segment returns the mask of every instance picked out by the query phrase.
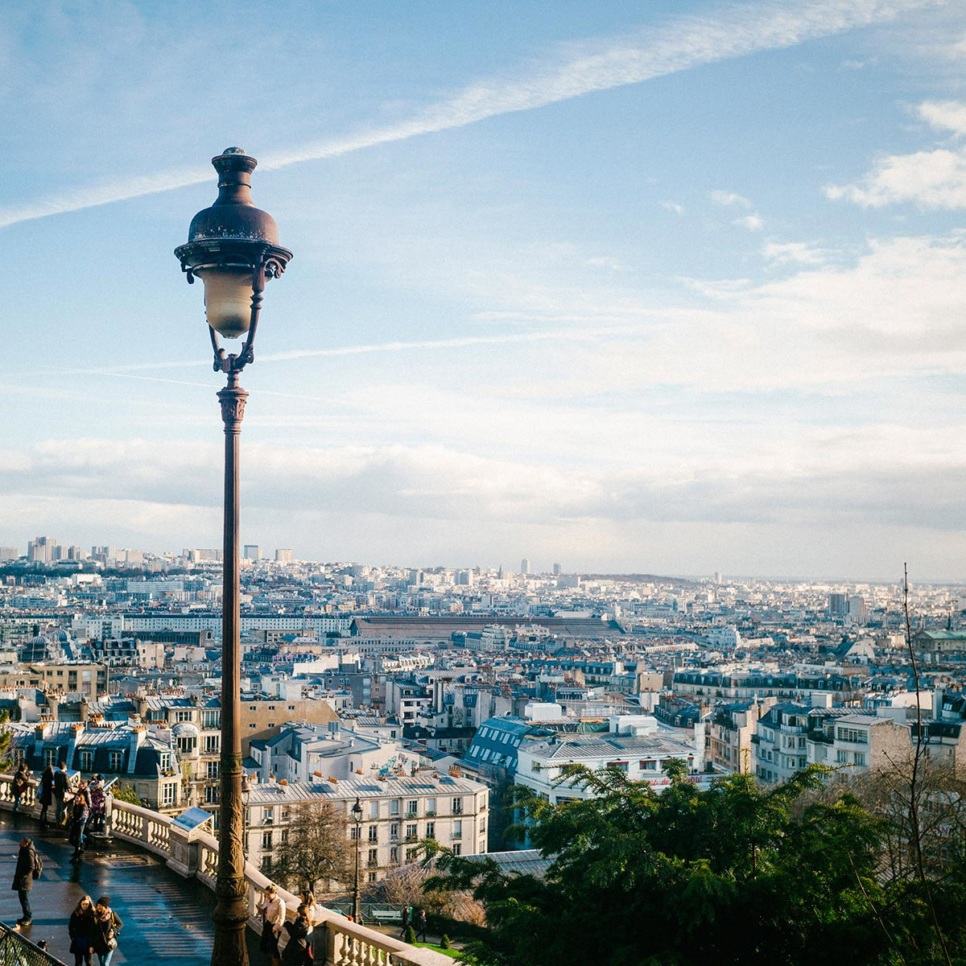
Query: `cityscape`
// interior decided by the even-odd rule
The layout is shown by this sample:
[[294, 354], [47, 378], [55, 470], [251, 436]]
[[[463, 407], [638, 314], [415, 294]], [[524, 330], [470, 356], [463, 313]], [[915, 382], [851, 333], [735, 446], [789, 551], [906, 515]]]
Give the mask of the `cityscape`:
[[46, 966], [124, 963], [229, 966], [552, 966], [573, 960], [606, 966], [925, 965], [966, 963], [966, 340], [966, 6], [953, 0], [682, 0], [484, 4], [215, 0], [205, 5], [29, 2], [0, 10], [0, 230], [9, 259], [0, 394], [0, 845], [13, 859], [13, 886], [0, 901], [0, 961]]

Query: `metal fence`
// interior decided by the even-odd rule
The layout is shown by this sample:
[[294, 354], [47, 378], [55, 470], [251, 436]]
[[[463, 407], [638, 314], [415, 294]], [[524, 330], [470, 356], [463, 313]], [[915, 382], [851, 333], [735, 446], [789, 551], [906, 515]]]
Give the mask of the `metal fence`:
[[65, 966], [62, 961], [36, 945], [16, 931], [5, 924], [0, 922], [0, 966]]

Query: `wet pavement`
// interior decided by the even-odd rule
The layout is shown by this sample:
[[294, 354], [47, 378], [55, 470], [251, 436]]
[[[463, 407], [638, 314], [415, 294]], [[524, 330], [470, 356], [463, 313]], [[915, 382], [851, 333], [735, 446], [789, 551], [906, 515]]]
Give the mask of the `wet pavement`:
[[[90, 848], [79, 863], [71, 863], [72, 850], [63, 831], [51, 829], [42, 831], [34, 819], [5, 811], [0, 814], [0, 920], [12, 927], [22, 913], [16, 892], [11, 888], [20, 839], [25, 835], [32, 838], [44, 864], [43, 874], [30, 892], [33, 922], [22, 933], [35, 943], [46, 939], [50, 953], [68, 963], [73, 963], [67, 930], [68, 916], [85, 893], [95, 900], [105, 894], [124, 923], [112, 965], [127, 962], [145, 966], [176, 961], [184, 966], [207, 966], [210, 962], [214, 931], [210, 916], [214, 906], [214, 894], [195, 880], [186, 880], [167, 869], [161, 859], [116, 840], [109, 846]], [[248, 930], [249, 953], [252, 966], [262, 963], [265, 957], [257, 951], [257, 937]]]

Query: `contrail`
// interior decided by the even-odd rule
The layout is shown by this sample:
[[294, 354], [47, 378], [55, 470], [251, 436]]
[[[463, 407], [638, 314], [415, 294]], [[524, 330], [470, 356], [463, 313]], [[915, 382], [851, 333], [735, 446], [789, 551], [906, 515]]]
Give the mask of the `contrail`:
[[[582, 45], [586, 52], [560, 64], [548, 65], [523, 76], [490, 79], [470, 86], [410, 119], [262, 157], [261, 167], [271, 170], [306, 161], [326, 159], [383, 144], [466, 126], [489, 118], [534, 109], [592, 93], [641, 82], [694, 67], [770, 49], [781, 49], [851, 29], [888, 21], [910, 10], [947, 4], [948, 0], [812, 0], [792, 5], [783, 0], [755, 5], [735, 5], [703, 18], [686, 17], [641, 37]], [[0, 209], [0, 228], [23, 222], [206, 182], [212, 177], [208, 167], [177, 169], [98, 186], [91, 186], [17, 207]]]

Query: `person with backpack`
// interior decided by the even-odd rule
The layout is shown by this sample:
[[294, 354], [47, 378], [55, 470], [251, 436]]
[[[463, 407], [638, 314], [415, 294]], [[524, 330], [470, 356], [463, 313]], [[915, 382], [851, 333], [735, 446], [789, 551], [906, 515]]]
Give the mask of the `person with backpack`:
[[17, 927], [25, 927], [30, 925], [32, 921], [32, 913], [29, 896], [34, 880], [40, 877], [43, 867], [42, 863], [30, 837], [21, 838], [13, 882], [11, 888], [17, 891], [22, 910], [22, 917], [17, 920]]

